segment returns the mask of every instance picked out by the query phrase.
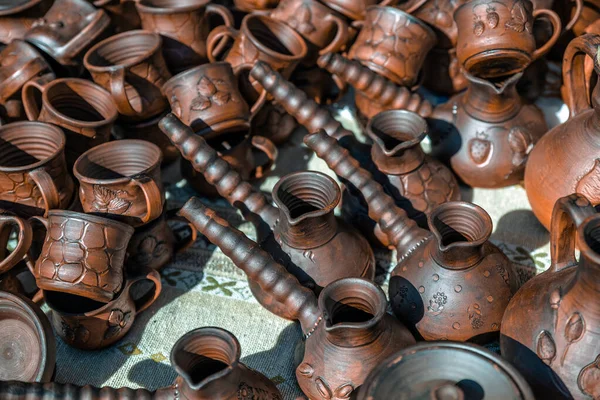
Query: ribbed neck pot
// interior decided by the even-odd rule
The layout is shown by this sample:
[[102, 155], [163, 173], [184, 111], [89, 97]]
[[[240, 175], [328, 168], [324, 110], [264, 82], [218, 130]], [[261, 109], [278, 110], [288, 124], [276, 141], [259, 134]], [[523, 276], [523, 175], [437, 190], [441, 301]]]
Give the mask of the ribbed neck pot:
[[497, 123], [509, 120], [518, 114], [521, 108], [521, 99], [516, 89], [516, 85], [523, 74], [519, 73], [493, 80], [488, 80], [477, 77], [464, 72], [465, 77], [470, 82], [463, 98], [463, 106], [466, 112], [473, 117], [482, 121], [490, 123]]

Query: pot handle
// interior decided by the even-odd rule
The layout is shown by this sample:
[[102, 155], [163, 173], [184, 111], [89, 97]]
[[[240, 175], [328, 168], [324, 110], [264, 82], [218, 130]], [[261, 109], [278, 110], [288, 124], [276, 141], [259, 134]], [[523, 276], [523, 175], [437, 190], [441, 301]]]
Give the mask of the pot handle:
[[[25, 257], [25, 261], [27, 266], [33, 275], [37, 280], [37, 276], [35, 272], [35, 264], [38, 258], [33, 257], [31, 251], [31, 244]], [[39, 222], [43, 225], [46, 230], [46, 235], [48, 235], [49, 222], [47, 217], [33, 216], [27, 221], [35, 220]], [[30, 225], [31, 227], [31, 223], [27, 223]]]
[[564, 28], [564, 32], [571, 30], [580, 17], [583, 10], [583, 0], [574, 0], [576, 4], [575, 12], [574, 13], [572, 18], [569, 22]]
[[45, 211], [44, 216], [47, 216], [49, 210], [60, 208], [60, 197], [59, 192], [52, 178], [44, 168], [38, 168], [28, 172], [29, 177], [34, 181], [40, 192], [45, 204]]
[[406, 9], [402, 9], [404, 8], [396, 7], [398, 8], [404, 12], [408, 14], [411, 14], [418, 10], [421, 7], [428, 1], [426, 0], [417, 0], [413, 5], [409, 4], [409, 7]]
[[254, 179], [259, 179], [263, 177], [267, 173], [271, 171], [275, 162], [277, 158], [278, 152], [277, 148], [271, 140], [265, 137], [258, 135], [256, 135], [251, 138], [251, 143], [253, 147], [263, 152], [267, 156], [269, 161], [262, 165], [256, 166], [253, 172]]
[[[567, 47], [564, 54], [563, 67], [563, 77], [565, 102], [569, 108], [571, 118], [591, 108], [589, 82], [586, 81], [584, 67], [585, 55], [588, 55], [593, 61], [595, 70], [600, 72], [600, 66], [597, 57], [600, 44], [600, 35], [592, 34], [585, 34], [572, 40]], [[577, 83], [583, 83], [583, 89], [577, 90]]]
[[131, 299], [131, 288], [136, 283], [144, 280], [148, 280], [154, 283], [155, 287], [146, 293], [138, 299], [133, 300], [138, 314], [144, 311], [154, 303], [159, 296], [162, 290], [162, 285], [159, 273], [155, 270], [147, 268], [144, 272], [138, 275], [128, 278], [125, 289], [130, 297]]
[[[254, 117], [263, 106], [267, 100], [268, 92], [263, 88], [259, 96], [250, 109], [251, 118]], [[246, 70], [249, 71], [252, 69], [253, 65], [248, 63], [244, 63], [233, 68], [234, 74], [239, 83], [239, 76], [241, 72]]]
[[349, 28], [348, 24], [338, 16], [332, 14], [328, 14], [325, 19], [326, 21], [330, 21], [336, 24], [337, 28], [336, 34], [332, 41], [323, 49], [319, 51], [319, 55], [321, 55], [332, 52], [336, 53], [342, 49], [347, 43], [349, 39], [349, 33], [348, 35]]
[[34, 79], [29, 81], [25, 83], [22, 89], [22, 100], [24, 109], [28, 119], [31, 121], [35, 121], [39, 119], [40, 114], [41, 110], [37, 103], [35, 98], [34, 91], [36, 90], [43, 94], [44, 90], [44, 85]]
[[558, 199], [553, 209], [551, 224], [550, 244], [551, 258], [551, 265], [548, 271], [557, 272], [567, 267], [577, 264], [575, 256], [576, 236], [578, 226], [586, 219], [591, 216], [597, 213], [587, 198], [580, 194], [576, 193]]
[[176, 242], [174, 248], [175, 252], [178, 253], [184, 251], [190, 247], [196, 240], [198, 235], [198, 231], [196, 229], [193, 224], [186, 219], [177, 215], [178, 209], [173, 209], [171, 210], [167, 210], [166, 217], [168, 221], [172, 221], [172, 220], [184, 222], [186, 225], [180, 230], [188, 229], [190, 230], [190, 234], [187, 240], [180, 240], [181, 236], [176, 233], [178, 232], [174, 231], [173, 232], [176, 238]]
[[117, 107], [120, 114], [131, 117], [137, 115], [137, 113], [131, 104], [125, 89], [125, 83], [126, 69], [121, 67], [110, 71], [109, 82], [109, 90]]
[[8, 271], [14, 267], [19, 262], [26, 257], [31, 245], [33, 236], [32, 229], [28, 222], [14, 215], [3, 212], [0, 215], [0, 233], [2, 233], [3, 239], [6, 238], [6, 242], [2, 239], [2, 252], [5, 252], [5, 245], [10, 235], [10, 229], [4, 232], [4, 229], [16, 224], [19, 230], [17, 244], [14, 250], [5, 258], [0, 263], [0, 274]]
[[[234, 41], [240, 33], [239, 31], [229, 26], [222, 25], [218, 26], [211, 31], [207, 39], [207, 54], [208, 58], [211, 63], [218, 61], [217, 56], [223, 51], [224, 45], [225, 40], [220, 39], [230, 38]], [[214, 55], [216, 51], [217, 55]]]
[[546, 9], [537, 9], [533, 11], [533, 16], [534, 20], [541, 16], [546, 16], [549, 20], [553, 27], [553, 31], [552, 35], [548, 41], [543, 45], [539, 48], [534, 51], [532, 55], [532, 59], [536, 60], [548, 52], [556, 42], [560, 36], [561, 32], [562, 23], [560, 17], [553, 11]]
[[151, 177], [144, 175], [132, 177], [133, 183], [140, 187], [145, 196], [147, 212], [142, 218], [142, 222], [146, 223], [154, 220], [161, 215], [163, 208], [162, 193], [155, 181]]

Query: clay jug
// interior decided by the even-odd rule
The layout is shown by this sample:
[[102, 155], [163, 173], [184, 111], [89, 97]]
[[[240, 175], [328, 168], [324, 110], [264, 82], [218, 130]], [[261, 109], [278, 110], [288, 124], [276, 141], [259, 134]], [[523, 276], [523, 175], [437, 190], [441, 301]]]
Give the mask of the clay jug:
[[5, 0], [0, 5], [0, 42], [8, 44], [15, 39], [22, 40], [27, 32], [38, 19], [43, 17], [50, 7], [52, 6], [53, 0]]
[[432, 147], [432, 155], [441, 160], [448, 162], [459, 179], [471, 187], [495, 188], [518, 184], [523, 178], [527, 157], [537, 142], [548, 130], [542, 112], [534, 105], [524, 104], [516, 90], [516, 85], [523, 73], [505, 77], [501, 80], [493, 81], [481, 79], [465, 72], [465, 76], [469, 82], [466, 92], [457, 95], [435, 109], [430, 120]]
[[305, 136], [305, 142], [338, 176], [352, 184], [361, 192], [369, 207], [369, 215], [379, 226], [397, 252], [398, 263], [392, 272], [389, 288], [389, 297], [394, 313], [425, 340], [487, 341], [499, 332], [501, 319], [508, 302], [518, 287], [519, 279], [513, 265], [503, 253], [488, 240], [492, 231], [491, 217], [481, 208], [468, 202], [447, 202], [434, 209], [428, 217], [430, 232], [418, 227], [372, 177], [370, 173], [360, 167], [357, 161], [332, 138], [326, 135], [324, 130]]
[[[551, 236], [551, 265], [548, 270], [527, 282], [517, 293], [507, 308], [502, 324], [500, 343], [502, 354], [519, 369], [532, 386], [537, 398], [570, 399], [597, 399], [600, 395], [598, 376], [600, 365], [600, 306], [597, 300], [600, 296], [600, 218], [586, 197], [580, 194], [573, 194], [558, 200], [553, 210]], [[575, 257], [576, 242], [581, 254], [578, 262]]]
[[[295, 371], [300, 388], [311, 399], [349, 398], [353, 391], [361, 385], [370, 371], [389, 355], [414, 343], [414, 339], [405, 326], [386, 312], [387, 303], [383, 291], [372, 282], [359, 278], [346, 278], [333, 282], [323, 289], [318, 299], [313, 292], [302, 286], [294, 276], [289, 273], [255, 243], [203, 205], [197, 198], [191, 198], [178, 213], [192, 222], [197, 229], [216, 245], [241, 269], [266, 292], [270, 293], [277, 302], [286, 306], [288, 313], [300, 322], [304, 338], [304, 358]], [[278, 310], [265, 303], [265, 308], [279, 316]]]
[[[160, 127], [182, 154], [192, 165], [231, 205], [245, 211], [245, 217], [257, 226], [259, 239], [263, 248], [279, 262], [283, 264], [303, 285], [318, 293], [326, 286], [337, 279], [351, 277], [363, 277], [373, 281], [375, 273], [375, 262], [373, 252], [368, 243], [361, 234], [339, 218], [335, 217], [333, 212], [341, 197], [341, 191], [335, 181], [322, 173], [311, 171], [293, 173], [282, 177], [273, 189], [273, 198], [277, 207], [273, 206], [263, 193], [255, 189], [224, 159], [200, 136], [196, 135], [172, 113], [160, 121]], [[263, 292], [257, 284], [250, 282], [253, 293], [259, 302], [264, 305], [274, 301], [269, 293]], [[286, 312], [284, 305], [280, 305], [282, 309], [279, 314]]]
[[12, 381], [0, 381], [0, 397], [4, 400], [42, 400], [46, 399], [63, 400], [81, 399], [92, 400], [229, 400], [265, 398], [271, 400], [282, 400], [282, 396], [273, 382], [260, 373], [247, 367], [240, 362], [241, 351], [239, 342], [235, 336], [226, 330], [216, 327], [202, 327], [189, 332], [180, 338], [172, 348], [170, 360], [173, 367], [178, 374], [173, 385], [152, 392], [145, 389], [136, 389], [124, 388], [116, 389], [109, 387], [98, 388], [90, 386], [81, 387], [69, 384], [50, 383], [46, 384], [28, 383]]
[[600, 72], [600, 65], [598, 61], [598, 47], [600, 43], [600, 35], [587, 34], [573, 40], [565, 52], [563, 68], [563, 78], [566, 101], [572, 117], [564, 123], [554, 128], [543, 137], [530, 155], [525, 174], [525, 186], [530, 204], [535, 215], [545, 227], [549, 229], [552, 208], [557, 199], [572, 193], [584, 194], [594, 206], [600, 204], [599, 184], [600, 180], [600, 137], [597, 128], [600, 118], [600, 86], [596, 85], [593, 92], [584, 78], [584, 61], [586, 53], [593, 60], [595, 72]]

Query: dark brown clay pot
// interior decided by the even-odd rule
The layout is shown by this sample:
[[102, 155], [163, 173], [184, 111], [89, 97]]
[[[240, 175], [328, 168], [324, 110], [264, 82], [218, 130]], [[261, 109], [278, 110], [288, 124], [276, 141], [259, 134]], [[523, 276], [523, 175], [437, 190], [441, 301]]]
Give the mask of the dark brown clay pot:
[[108, 15], [111, 21], [111, 27], [115, 33], [119, 33], [141, 28], [141, 20], [135, 5], [137, 1], [125, 0], [95, 0], [93, 3], [95, 7], [103, 9]]
[[418, 227], [371, 176], [334, 139], [320, 131], [305, 137], [305, 143], [336, 172], [338, 176], [352, 184], [361, 192], [369, 207], [369, 215], [379, 226], [397, 252], [398, 265], [393, 270], [389, 288], [389, 296], [393, 311], [402, 321], [408, 323], [426, 340], [487, 341], [498, 333], [502, 316], [510, 298], [519, 286], [519, 279], [513, 265], [499, 249], [488, 241], [492, 231], [492, 220], [485, 211], [474, 204], [463, 202], [447, 202], [437, 207], [428, 217], [430, 232]]
[[478, 78], [465, 72], [469, 85], [466, 92], [454, 96], [446, 103], [436, 107], [430, 121], [432, 145], [432, 156], [449, 163], [458, 178], [468, 185], [474, 187], [498, 188], [520, 183], [523, 179], [526, 161], [535, 144], [548, 131], [542, 112], [534, 105], [524, 104], [516, 89], [516, 84], [521, 77], [521, 73], [506, 77], [497, 82]]
[[223, 20], [225, 26], [232, 27], [234, 22], [230, 11], [222, 6], [208, 1], [186, 0], [140, 0], [135, 2], [140, 17], [143, 29], [161, 34], [163, 41], [163, 56], [171, 73], [176, 74], [201, 64], [206, 63], [208, 58], [207, 45], [207, 39], [210, 31], [209, 18], [212, 15], [220, 16]]
[[453, 400], [466, 399], [479, 399], [534, 400], [534, 396], [527, 382], [514, 367], [497, 355], [479, 346], [461, 343], [438, 342], [436, 343], [421, 343], [405, 349], [393, 355], [373, 370], [359, 391], [358, 400], [384, 400], [393, 398], [401, 400], [420, 399]]
[[570, 110], [571, 118], [561, 125], [554, 128], [543, 137], [531, 153], [525, 173], [525, 186], [530, 204], [535, 215], [546, 228], [550, 228], [550, 221], [553, 205], [558, 198], [573, 193], [580, 193], [586, 196], [594, 206], [600, 204], [599, 180], [600, 176], [600, 163], [597, 158], [600, 147], [600, 138], [595, 127], [599, 121], [600, 103], [600, 86], [596, 85], [591, 94], [591, 105], [589, 98], [589, 84], [584, 77], [584, 59], [588, 54], [593, 61], [595, 71], [600, 71], [600, 65], [597, 58], [600, 35], [587, 34], [573, 40], [569, 45], [565, 53], [563, 68], [563, 79], [566, 96], [566, 102]]
[[[55, 342], [53, 331], [48, 319], [39, 307], [29, 300], [16, 294], [0, 291], [0, 380], [16, 380], [28, 382], [47, 382], [51, 379], [54, 372], [56, 355]], [[4, 395], [0, 394], [0, 398], [7, 399]]]
[[322, 291], [318, 301], [314, 293], [301, 285], [298, 280], [241, 232], [216, 215], [214, 211], [207, 208], [196, 198], [192, 198], [180, 209], [180, 214], [191, 221], [197, 229], [216, 245], [265, 292], [270, 294], [277, 303], [277, 308], [267, 304], [262, 304], [271, 312], [280, 315], [279, 303], [286, 306], [286, 313], [299, 320], [304, 334], [305, 344], [303, 359], [295, 371], [301, 389], [310, 399], [348, 398], [364, 381], [369, 372], [389, 355], [414, 343], [414, 338], [400, 322], [386, 313], [386, 301], [384, 293], [373, 282], [358, 278], [345, 278], [331, 283]]
[[378, 2], [377, 0], [364, 0], [360, 1], [350, 0], [323, 0], [324, 4], [344, 15], [348, 18], [352, 20], [363, 21], [366, 17], [368, 8], [375, 5], [384, 6], [392, 5], [398, 2], [397, 0], [383, 0]]
[[249, 368], [240, 362], [240, 344], [233, 334], [223, 329], [215, 327], [202, 327], [189, 332], [180, 338], [172, 348], [170, 360], [172, 366], [179, 375], [173, 385], [151, 392], [145, 389], [132, 389], [126, 388], [114, 389], [109, 387], [97, 388], [89, 386], [81, 387], [68, 384], [53, 383], [45, 385], [12, 381], [0, 381], [0, 398], [7, 400], [43, 400], [50, 397], [56, 400], [171, 400], [175, 399], [196, 400], [225, 400], [256, 399], [283, 400], [275, 384], [259, 372]]
[[71, 204], [74, 194], [74, 183], [67, 169], [64, 152], [66, 142], [64, 133], [57, 127], [46, 123], [25, 121], [13, 123], [0, 127], [0, 205], [4, 208], [23, 216], [40, 215], [46, 215], [50, 209], [65, 209]]
[[291, 136], [298, 125], [295, 119], [290, 115], [279, 104], [269, 103], [264, 105], [251, 122], [251, 136], [260, 135], [268, 139], [278, 146], [284, 144]]
[[0, 42], [9, 44], [14, 40], [19, 40], [23, 39], [26, 33], [38, 19], [43, 17], [51, 6], [54, 0], [7, 0], [0, 5]]
[[[581, 400], [598, 398], [600, 391], [598, 372], [600, 365], [600, 308], [596, 300], [600, 294], [600, 218], [587, 198], [578, 193], [558, 199], [553, 211], [551, 233], [551, 266], [548, 270], [527, 282], [517, 293], [508, 306], [502, 324], [500, 343], [502, 354], [520, 370], [531, 385], [538, 398], [574, 399]], [[579, 261], [575, 258], [576, 243], [581, 253]]]

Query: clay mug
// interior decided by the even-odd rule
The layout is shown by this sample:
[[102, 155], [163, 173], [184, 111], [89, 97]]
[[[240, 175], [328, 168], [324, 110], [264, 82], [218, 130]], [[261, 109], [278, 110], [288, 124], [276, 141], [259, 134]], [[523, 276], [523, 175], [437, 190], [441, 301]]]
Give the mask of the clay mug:
[[[159, 273], [153, 270], [146, 270], [145, 273], [127, 279], [124, 286], [115, 299], [106, 304], [71, 294], [58, 292], [44, 291], [44, 298], [51, 311], [51, 322], [57, 334], [65, 343], [77, 348], [87, 350], [95, 350], [107, 347], [124, 337], [131, 328], [137, 315], [153, 304], [160, 294], [162, 287]], [[152, 288], [138, 299], [134, 298], [132, 287], [148, 280], [153, 284]]]
[[139, 30], [134, 30], [115, 35], [100, 42], [91, 48], [84, 57], [84, 66], [91, 74], [94, 81], [110, 93], [116, 105], [118, 111], [124, 119], [133, 120], [146, 120], [164, 112], [169, 107], [166, 98], [162, 95], [161, 88], [171, 75], [167, 68], [161, 51], [162, 39], [157, 33]]
[[[224, 59], [232, 65], [234, 71], [240, 68], [254, 65], [256, 61], [261, 60], [280, 72], [288, 79], [300, 61], [304, 59], [307, 53], [307, 46], [301, 35], [284, 23], [262, 14], [248, 14], [242, 21], [240, 31], [227, 26], [220, 26], [212, 30], [207, 40], [208, 55], [210, 62], [216, 62], [223, 38], [229, 37], [234, 40], [231, 48]], [[262, 87], [252, 77], [248, 81], [244, 80], [241, 88], [242, 92], [252, 98], [257, 98], [262, 91]], [[251, 83], [253, 89], [249, 88]]]
[[[459, 63], [472, 75], [482, 78], [490, 78], [508, 75], [523, 71], [530, 63], [548, 52], [560, 36], [561, 28], [561, 19], [555, 12], [545, 9], [534, 9], [531, 0], [473, 0], [462, 5], [453, 13], [458, 29], [457, 46], [457, 55]], [[552, 35], [547, 42], [537, 49], [533, 31], [534, 19], [544, 16], [552, 23], [553, 31]]]
[[5, 0], [0, 3], [0, 42], [7, 44], [14, 40], [22, 40], [35, 21], [42, 17], [52, 5], [53, 0]]
[[40, 222], [46, 227], [46, 235], [40, 255], [35, 260], [35, 265], [32, 270], [39, 288], [43, 290], [69, 293], [105, 303], [110, 302], [119, 292], [123, 285], [123, 266], [128, 243], [134, 231], [132, 227], [124, 223], [95, 215], [87, 214], [64, 210], [51, 210], [46, 218], [33, 216], [31, 220]]
[[362, 28], [348, 54], [349, 58], [359, 61], [375, 72], [402, 86], [411, 87], [417, 82], [419, 73], [427, 54], [435, 45], [437, 38], [432, 29], [426, 24], [417, 18], [398, 9], [391, 7], [372, 6], [367, 9], [365, 21], [356, 22], [353, 24]]
[[235, 7], [239, 10], [246, 13], [250, 13], [258, 11], [263, 11], [270, 10], [276, 8], [279, 3], [279, 0], [233, 0]]
[[94, 7], [101, 8], [109, 15], [111, 22], [111, 27], [115, 33], [119, 33], [127, 31], [141, 28], [141, 20], [135, 5], [136, 1], [128, 0], [97, 0], [93, 1]]
[[308, 47], [308, 54], [304, 62], [310, 65], [314, 65], [318, 56], [319, 55], [331, 52], [340, 52], [349, 40], [349, 26], [344, 17], [339, 14], [335, 11], [316, 0], [282, 0], [279, 4], [269, 15], [274, 19], [285, 23], [297, 31], [305, 40]]
[[84, 212], [102, 214], [106, 216], [124, 221], [135, 227], [140, 226], [156, 219], [162, 214], [165, 199], [160, 170], [162, 155], [159, 147], [147, 141], [128, 139], [110, 142], [95, 147], [82, 154], [75, 163], [73, 171], [80, 184], [79, 195]]
[[[26, 221], [11, 213], [4, 210], [0, 210], [0, 275], [6, 273], [18, 264], [22, 260], [26, 257], [32, 242], [33, 234], [32, 228]], [[8, 247], [12, 232], [16, 229], [17, 233], [17, 244], [10, 252]]]
[[249, 129], [251, 119], [265, 102], [266, 96], [265, 91], [250, 108], [240, 92], [238, 85], [240, 74], [249, 68], [245, 64], [234, 69], [226, 62], [213, 62], [190, 69], [171, 78], [163, 87], [163, 91], [170, 104], [172, 112], [178, 116], [183, 122], [199, 134], [207, 135], [211, 132], [217, 133], [235, 130]]
[[170, 71], [174, 74], [184, 71], [207, 61], [207, 39], [210, 30], [208, 18], [212, 15], [220, 16], [223, 20], [225, 26], [234, 26], [234, 20], [232, 14], [226, 7], [203, 0], [140, 0], [135, 3], [140, 16], [143, 29], [161, 34], [163, 41], [163, 55]]
[[323, 0], [323, 3], [327, 6], [338, 12], [352, 20], [365, 20], [368, 12], [368, 8], [375, 5], [384, 6], [390, 6], [399, 2], [396, 0], [383, 0], [378, 2], [378, 0]]
[[66, 66], [72, 66], [79, 65], [84, 52], [93, 42], [99, 38], [110, 25], [110, 17], [102, 10], [96, 9], [88, 0], [55, 0], [52, 6], [44, 16], [36, 21], [25, 35], [25, 39], [50, 56], [60, 64]]
[[74, 191], [74, 184], [68, 172], [64, 152], [66, 140], [61, 128], [41, 122], [22, 121], [9, 124], [0, 127], [0, 206], [22, 216], [45, 215], [52, 209], [63, 209], [68, 207], [72, 200]]

